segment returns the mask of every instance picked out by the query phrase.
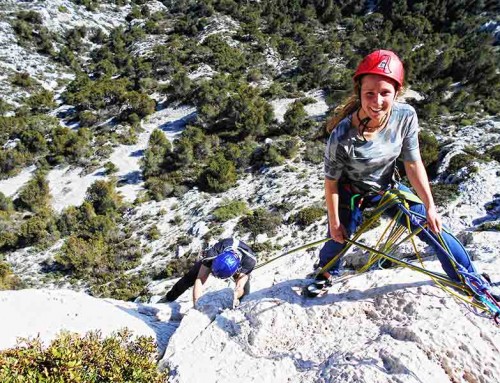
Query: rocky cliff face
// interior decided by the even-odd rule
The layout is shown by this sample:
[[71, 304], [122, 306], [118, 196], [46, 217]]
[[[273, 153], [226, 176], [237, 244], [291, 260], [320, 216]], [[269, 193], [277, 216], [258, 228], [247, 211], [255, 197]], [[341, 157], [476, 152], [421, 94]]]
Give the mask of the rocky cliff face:
[[[313, 299], [301, 297], [298, 292], [308, 281], [304, 278], [316, 257], [315, 251], [287, 256], [255, 271], [252, 280], [252, 291], [235, 310], [230, 308], [232, 292], [230, 284], [210, 278], [198, 311], [192, 308], [190, 293], [186, 292], [177, 302], [166, 304], [143, 304], [90, 297], [82, 293], [60, 290], [28, 290], [0, 293], [0, 307], [3, 325], [0, 329], [1, 348], [13, 347], [16, 337], [39, 336], [47, 343], [62, 329], [82, 333], [99, 328], [105, 335], [126, 326], [136, 333], [155, 337], [158, 343], [161, 367], [170, 367], [172, 382], [318, 382], [494, 382], [500, 378], [498, 344], [500, 336], [494, 323], [439, 288], [426, 277], [406, 269], [375, 270], [359, 275], [342, 277], [323, 297]], [[496, 233], [476, 233], [469, 247], [477, 250], [476, 266], [496, 279], [500, 279], [500, 261], [497, 257], [500, 239]], [[426, 267], [439, 270], [437, 261], [428, 261]]]

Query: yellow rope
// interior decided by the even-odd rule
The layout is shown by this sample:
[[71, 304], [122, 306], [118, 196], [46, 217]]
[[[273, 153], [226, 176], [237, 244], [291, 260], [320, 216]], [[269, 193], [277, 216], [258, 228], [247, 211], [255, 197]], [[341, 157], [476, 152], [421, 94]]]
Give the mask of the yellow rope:
[[[397, 224], [404, 212], [398, 211], [389, 223], [373, 248], [357, 242], [357, 240], [362, 234], [366, 232], [368, 227], [374, 222], [389, 208], [399, 203], [403, 204], [407, 210], [410, 210], [407, 200], [422, 203], [417, 197], [410, 193], [397, 190], [391, 190], [384, 193], [380, 201], [371, 218], [361, 225], [354, 235], [352, 239], [347, 239], [345, 247], [316, 274], [319, 275], [329, 270], [332, 265], [354, 245], [369, 252], [370, 256], [366, 264], [357, 271], [357, 274], [367, 271], [377, 261], [384, 258], [389, 260], [399, 265], [422, 273], [430, 277], [435, 284], [450, 295], [479, 309], [486, 310], [484, 304], [470, 300], [471, 292], [470, 288], [465, 284], [463, 278], [458, 272], [455, 262], [451, 262], [457, 274], [461, 278], [461, 283], [451, 280], [448, 276], [428, 271], [424, 264], [415, 242], [415, 236], [422, 231], [422, 227], [412, 230], [409, 216], [405, 215], [405, 225]], [[396, 248], [402, 243], [408, 239], [410, 240], [415, 253], [421, 267], [416, 266], [385, 254]], [[440, 233], [437, 237], [440, 244], [450, 255], [452, 253]], [[460, 290], [469, 295], [469, 297], [465, 297], [450, 289], [450, 287]], [[406, 230], [410, 233], [401, 241], [397, 243]], [[387, 236], [385, 242], [381, 245], [383, 239]], [[424, 227], [428, 226], [427, 222]]]

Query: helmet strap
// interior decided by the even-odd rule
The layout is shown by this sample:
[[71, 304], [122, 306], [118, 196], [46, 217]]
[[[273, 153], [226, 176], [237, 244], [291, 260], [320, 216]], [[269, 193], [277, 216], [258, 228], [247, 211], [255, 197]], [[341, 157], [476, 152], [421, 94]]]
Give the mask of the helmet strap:
[[366, 131], [370, 132], [374, 132], [385, 126], [387, 123], [389, 118], [388, 114], [384, 115], [384, 118], [379, 125], [371, 129], [368, 125], [372, 118], [368, 117], [368, 116], [362, 119], [361, 120], [359, 112], [360, 114], [361, 106], [356, 112], [356, 116], [359, 122], [358, 130], [360, 127], [360, 133], [362, 138], [364, 142], [367, 142], [365, 135]]
[[359, 122], [359, 128], [357, 129], [361, 128], [360, 134], [364, 142], [368, 142], [367, 141], [364, 134], [368, 126], [367, 126], [371, 119], [369, 118], [371, 117], [366, 117], [362, 119], [361, 119], [359, 114], [361, 107], [357, 109], [356, 116]]

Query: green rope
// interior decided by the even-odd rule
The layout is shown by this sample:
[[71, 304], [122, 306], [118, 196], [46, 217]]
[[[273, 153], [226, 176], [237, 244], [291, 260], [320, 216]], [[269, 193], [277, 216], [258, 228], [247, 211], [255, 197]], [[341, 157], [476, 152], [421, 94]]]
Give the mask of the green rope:
[[303, 250], [313, 247], [328, 241], [332, 239], [330, 238], [323, 238], [325, 239], [318, 240], [301, 246], [290, 250], [289, 251], [282, 254], [264, 262], [258, 265], [254, 268], [254, 270], [264, 266], [280, 258], [294, 253]]

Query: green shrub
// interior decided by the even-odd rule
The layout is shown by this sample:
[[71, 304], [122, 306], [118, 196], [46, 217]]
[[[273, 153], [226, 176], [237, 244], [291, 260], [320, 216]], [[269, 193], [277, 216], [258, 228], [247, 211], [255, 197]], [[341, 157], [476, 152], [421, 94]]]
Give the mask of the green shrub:
[[494, 160], [500, 162], [500, 145], [496, 145], [487, 149], [485, 153], [487, 155]]
[[298, 134], [301, 130], [306, 120], [307, 116], [303, 103], [299, 101], [294, 101], [296, 102], [291, 103], [287, 109], [284, 116], [284, 121], [282, 124], [282, 129], [285, 133], [290, 135], [294, 135]]
[[496, 220], [498, 221], [488, 222], [486, 222], [479, 225], [477, 228], [478, 231], [495, 231], [499, 232], [500, 230], [500, 221]]
[[269, 257], [269, 253], [273, 251], [273, 246], [271, 241], [265, 241], [267, 242], [260, 243], [256, 243], [252, 244], [252, 249], [258, 254], [259, 260], [260, 261], [262, 261]]
[[15, 149], [2, 149], [0, 152], [0, 179], [10, 177], [18, 173], [21, 169], [28, 162], [30, 157], [27, 153], [22, 153]]
[[125, 94], [125, 99], [122, 104], [125, 108], [122, 112], [120, 116], [122, 121], [127, 121], [130, 115], [135, 114], [141, 118], [151, 114], [155, 111], [156, 102], [147, 95], [147, 94], [134, 91]]
[[440, 206], [444, 206], [456, 199], [459, 195], [458, 185], [454, 184], [443, 184], [439, 183], [441, 184], [436, 184], [432, 185], [432, 192], [434, 199], [436, 205]]
[[145, 183], [145, 186], [148, 191], [149, 195], [156, 201], [160, 201], [172, 195], [174, 191], [175, 184], [162, 177], [149, 177]]
[[295, 157], [298, 152], [299, 148], [299, 140], [294, 137], [282, 136], [278, 142], [278, 146], [280, 154], [284, 156], [285, 158], [290, 159], [294, 157]]
[[54, 100], [54, 96], [53, 92], [44, 89], [34, 94], [26, 99], [26, 105], [30, 108], [33, 113], [46, 113], [57, 106], [56, 102]]
[[22, 148], [24, 148], [31, 153], [36, 155], [43, 154], [47, 151], [47, 142], [42, 133], [28, 129], [21, 132], [19, 138], [22, 144]]
[[291, 202], [285, 200], [285, 201], [277, 203], [272, 205], [273, 210], [274, 209], [282, 214], [287, 213], [291, 211], [295, 208], [295, 205]]
[[439, 152], [439, 145], [437, 140], [434, 135], [430, 131], [422, 130], [419, 134], [419, 141], [420, 151], [423, 163], [427, 167], [434, 163], [438, 160]]
[[163, 279], [167, 278], [180, 277], [190, 270], [193, 265], [195, 261], [192, 254], [188, 254], [181, 257], [174, 258], [170, 260], [163, 270], [161, 270], [158, 274], [154, 276], [154, 279]]
[[499, 101], [495, 99], [489, 98], [484, 101], [484, 105], [487, 112], [492, 115], [496, 115], [500, 114], [500, 101]]
[[285, 158], [280, 152], [279, 148], [272, 144], [262, 147], [255, 151], [252, 157], [252, 165], [259, 167], [264, 166], [268, 166], [270, 167], [283, 165], [285, 162]]
[[[9, 265], [6, 263], [0, 260], [0, 290], [15, 290], [23, 288], [23, 284], [19, 278], [15, 275], [13, 273]], [[0, 365], [0, 378], [1, 376], [1, 363]]]
[[77, 277], [85, 277], [99, 270], [107, 270], [111, 266], [106, 258], [109, 250], [107, 245], [101, 236], [95, 239], [83, 239], [76, 236], [72, 235], [66, 241], [59, 252], [55, 256], [55, 261], [62, 269], [71, 273]]
[[1, 98], [0, 99], [0, 117], [7, 113], [8, 112], [13, 110], [14, 109], [13, 105], [5, 101]]
[[[124, 274], [124, 272], [138, 266], [142, 255], [138, 239], [129, 239], [116, 233], [108, 234], [101, 228], [96, 228], [87, 235], [79, 234], [82, 236], [72, 235], [68, 238], [54, 258], [56, 267], [68, 274], [85, 281], [89, 284], [93, 293], [117, 298], [118, 293], [121, 298], [130, 299], [137, 297], [142, 291], [145, 284], [142, 276]], [[108, 217], [102, 216], [95, 216], [93, 221], [105, 221]], [[130, 282], [128, 288], [125, 280]]]
[[113, 163], [113, 162], [109, 161], [104, 164], [105, 173], [109, 175], [117, 172], [118, 170], [117, 166]]
[[0, 249], [8, 250], [12, 250], [17, 248], [18, 240], [18, 235], [12, 230], [14, 229], [8, 230], [1, 228], [4, 230], [0, 230]]
[[310, 162], [314, 164], [318, 164], [323, 163], [324, 159], [325, 144], [322, 142], [314, 140], [316, 141], [307, 142], [303, 157], [305, 161]]
[[119, 273], [117, 274], [109, 274], [99, 277], [99, 283], [95, 283], [90, 286], [90, 295], [97, 297], [107, 297], [120, 300], [129, 301], [135, 300], [137, 297], [142, 296], [145, 292], [145, 287], [147, 283], [143, 275]]
[[37, 172], [30, 181], [25, 184], [19, 193], [16, 203], [19, 207], [33, 212], [37, 212], [41, 210], [46, 209], [50, 206], [50, 200], [51, 198], [49, 185], [45, 177], [45, 174], [41, 172]]
[[145, 151], [142, 161], [142, 171], [145, 178], [149, 178], [153, 176], [159, 176], [163, 171], [165, 157], [171, 152], [172, 146], [164, 133], [160, 129], [156, 129], [151, 134], [149, 140], [148, 147]]
[[50, 221], [39, 216], [33, 216], [26, 220], [22, 223], [19, 229], [18, 236], [18, 246], [23, 247], [34, 245], [38, 244], [42, 246], [46, 246], [50, 244], [51, 240], [51, 234]]
[[85, 224], [83, 214], [81, 213], [81, 209], [74, 206], [69, 206], [63, 210], [58, 218], [57, 225], [60, 232], [62, 236], [67, 236], [71, 234], [75, 233]]
[[224, 153], [226, 158], [234, 163], [238, 169], [247, 169], [251, 164], [253, 154], [258, 145], [256, 142], [250, 139], [246, 139], [246, 140], [237, 144], [233, 143], [229, 143], [226, 147]]
[[148, 230], [147, 238], [150, 240], [156, 240], [160, 239], [161, 235], [161, 234], [157, 226], [156, 225], [152, 225]]
[[258, 234], [266, 234], [270, 236], [274, 235], [277, 231], [282, 222], [282, 215], [276, 212], [271, 212], [261, 208], [254, 210], [251, 215], [241, 218], [236, 226], [237, 230], [243, 233], [248, 232], [255, 238]]
[[19, 40], [20, 45], [25, 45], [26, 42], [28, 42], [32, 41], [33, 29], [30, 25], [30, 24], [23, 20], [16, 20], [12, 22], [12, 26]]
[[459, 170], [465, 167], [469, 168], [470, 166], [471, 168], [472, 163], [475, 159], [472, 155], [464, 153], [460, 153], [458, 154], [453, 156], [450, 160], [447, 170], [448, 173], [453, 174], [457, 172]]
[[64, 127], [56, 127], [51, 133], [52, 139], [49, 145], [49, 151], [51, 152], [47, 159], [50, 163], [56, 165], [64, 162], [73, 163], [78, 163], [83, 159], [88, 159], [91, 155], [91, 150], [90, 145], [92, 137], [92, 134], [90, 130], [86, 128], [82, 128], [75, 132], [68, 128]]
[[16, 72], [13, 76], [11, 80], [12, 84], [15, 85], [26, 88], [30, 88], [37, 84], [36, 80], [33, 79], [28, 72]]
[[224, 222], [241, 215], [248, 213], [248, 208], [247, 204], [243, 201], [237, 200], [224, 200], [221, 205], [220, 205], [212, 211], [212, 214], [217, 221]]
[[155, 361], [156, 347], [153, 338], [142, 336], [133, 339], [132, 334], [129, 330], [123, 329], [103, 339], [100, 332], [90, 332], [82, 337], [78, 334], [62, 333], [45, 349], [40, 339], [24, 340], [14, 348], [0, 351], [0, 381], [7, 383], [28, 382], [45, 382], [49, 383], [64, 382], [79, 382], [92, 383], [105, 382], [163, 383], [167, 381], [167, 373], [158, 371]]
[[201, 175], [198, 182], [201, 189], [211, 192], [222, 192], [227, 190], [236, 184], [237, 176], [235, 166], [232, 161], [226, 159], [222, 153], [218, 153], [210, 160], [208, 167]]
[[247, 65], [245, 57], [241, 50], [229, 46], [219, 34], [213, 34], [206, 38], [202, 44], [211, 50], [211, 56], [208, 63], [214, 66], [217, 71], [224, 72], [229, 72], [233, 73], [243, 69]]
[[94, 112], [86, 110], [85, 111], [81, 111], [78, 115], [78, 116], [80, 120], [80, 125], [83, 127], [90, 127], [98, 123], [99, 120], [97, 115]]
[[252, 165], [257, 167], [266, 166], [279, 166], [284, 164], [286, 159], [290, 159], [297, 154], [299, 147], [299, 142], [296, 137], [283, 136], [269, 144], [266, 144], [256, 149], [252, 155], [251, 161]]
[[93, 206], [94, 210], [97, 214], [103, 214], [112, 213], [116, 211], [121, 205], [122, 197], [118, 194], [116, 190], [116, 186], [115, 182], [111, 181], [97, 180], [90, 186], [86, 193], [86, 201], [90, 202]]
[[311, 206], [305, 208], [301, 210], [295, 215], [294, 220], [298, 225], [303, 227], [308, 226], [317, 221], [325, 217], [326, 213], [325, 209], [315, 206]]
[[4, 193], [0, 192], [0, 211], [6, 212], [8, 213], [12, 211], [13, 209], [13, 203], [11, 199], [3, 194]]

